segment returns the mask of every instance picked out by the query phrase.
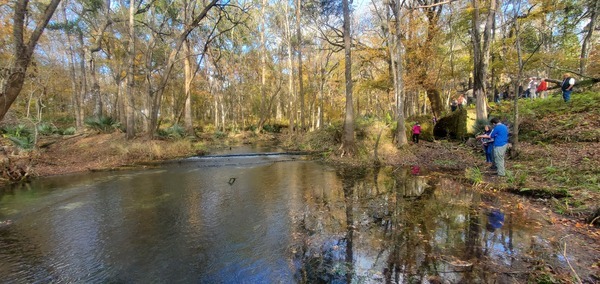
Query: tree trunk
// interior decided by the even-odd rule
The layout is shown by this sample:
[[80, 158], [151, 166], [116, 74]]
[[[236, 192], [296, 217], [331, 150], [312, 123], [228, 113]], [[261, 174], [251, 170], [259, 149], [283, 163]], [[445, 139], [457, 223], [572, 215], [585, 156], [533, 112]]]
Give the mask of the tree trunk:
[[433, 71], [434, 67], [433, 60], [428, 60], [435, 55], [434, 52], [434, 40], [438, 35], [438, 22], [443, 8], [443, 4], [440, 4], [440, 0], [434, 0], [432, 4], [438, 4], [431, 7], [423, 8], [428, 20], [427, 35], [425, 43], [423, 47], [426, 56], [425, 60], [421, 61], [422, 67], [421, 69], [423, 73], [420, 76], [420, 84], [425, 90], [431, 106], [432, 112], [435, 117], [439, 117], [443, 110], [443, 106], [440, 92], [434, 81], [429, 79], [427, 74]]
[[517, 0], [516, 7], [514, 14], [514, 26], [516, 42], [515, 43], [517, 52], [518, 66], [518, 70], [517, 77], [515, 81], [514, 114], [513, 128], [512, 135], [512, 148], [510, 153], [512, 157], [516, 157], [518, 155], [519, 133], [519, 114], [518, 101], [520, 93], [519, 92], [521, 84], [522, 79], [522, 74], [524, 65], [522, 57], [521, 45], [520, 34], [520, 28], [518, 16], [519, 16], [518, 12], [521, 5], [521, 1]]
[[7, 81], [0, 93], [0, 122], [4, 118], [6, 114], [15, 100], [19, 95], [22, 89], [27, 71], [35, 48], [42, 34], [53, 15], [61, 0], [51, 0], [44, 12], [41, 18], [33, 22], [37, 23], [35, 29], [30, 34], [29, 40], [25, 42], [24, 36], [26, 32], [25, 30], [27, 24], [25, 20], [28, 11], [27, 7], [30, 2], [27, 0], [17, 0], [13, 17], [13, 38], [14, 48], [13, 61], [10, 66], [7, 76]]
[[[102, 42], [104, 34], [106, 30], [112, 23], [110, 15], [111, 0], [104, 0], [104, 6], [105, 14], [103, 17], [103, 21], [94, 40], [92, 42], [88, 49], [89, 55], [89, 59], [90, 77], [92, 85], [91, 88], [91, 97], [94, 104], [93, 107], [93, 116], [97, 118], [101, 117], [103, 114], [103, 106], [102, 97], [101, 93], [100, 86], [96, 73], [96, 66], [95, 53], [101, 50]], [[82, 46], [83, 48], [83, 41]]]
[[305, 105], [304, 94], [303, 77], [302, 54], [302, 37], [300, 24], [301, 22], [301, 0], [296, 0], [296, 25], [297, 47], [298, 74], [299, 87], [298, 92], [299, 96], [300, 114], [300, 126], [302, 131], [306, 130], [305, 129]]
[[[73, 41], [71, 37], [71, 33], [66, 33], [66, 38], [68, 46], [69, 71], [71, 79], [72, 93], [73, 91], [71, 102], [72, 100], [72, 104], [75, 121], [75, 126], [77, 130], [82, 130], [84, 126], [83, 114], [83, 108], [81, 100], [82, 96], [81, 93], [80, 84], [77, 84], [76, 62], [75, 57], [75, 51], [73, 47]], [[63, 18], [67, 19], [66, 5], [63, 5]]]
[[341, 154], [350, 156], [354, 155], [355, 149], [354, 124], [353, 93], [353, 87], [351, 67], [352, 67], [351, 52], [351, 42], [350, 19], [350, 9], [348, 0], [343, 0], [343, 14], [344, 24], [343, 33], [345, 57], [345, 98], [346, 102], [345, 107], [345, 111], [344, 130], [342, 139]]
[[292, 50], [292, 46], [291, 25], [289, 17], [289, 5], [286, 0], [285, 9], [285, 32], [287, 39], [287, 50], [288, 52], [287, 63], [289, 71], [288, 74], [288, 90], [289, 96], [288, 101], [289, 123], [289, 131], [295, 131], [295, 123], [296, 125], [295, 116], [295, 105], [294, 101], [295, 97], [295, 88], [293, 72], [293, 64], [292, 60], [293, 56]]
[[589, 8], [590, 14], [590, 21], [587, 26], [587, 31], [583, 39], [580, 60], [580, 67], [579, 74], [585, 74], [586, 70], [586, 67], [590, 51], [592, 50], [593, 40], [593, 34], [595, 30], [596, 26], [597, 19], [600, 12], [600, 1], [596, 0], [594, 1], [592, 0], [587, 2], [591, 3]]
[[90, 70], [90, 76], [92, 85], [91, 92], [92, 99], [94, 103], [93, 112], [93, 116], [96, 118], [100, 118], [103, 114], [103, 106], [101, 97], [100, 86], [96, 75], [95, 58], [93, 51], [90, 54], [90, 62], [89, 66]]
[[81, 118], [79, 118], [82, 122], [82, 128], [85, 120], [85, 109], [84, 105], [85, 97], [88, 93], [87, 75], [86, 60], [85, 61], [86, 55], [86, 50], [84, 44], [83, 33], [80, 31], [78, 31], [79, 51], [79, 67], [81, 74], [81, 81], [78, 100], [80, 111], [77, 115]]
[[134, 25], [135, 7], [135, 0], [130, 0], [129, 19], [129, 36], [128, 51], [129, 61], [127, 79], [126, 102], [126, 115], [127, 119], [126, 128], [126, 135], [127, 139], [133, 139], [135, 136], [135, 123], [134, 100], [134, 88], [135, 84], [134, 82], [135, 46], [135, 29]]
[[196, 17], [191, 20], [191, 21], [182, 32], [178, 34], [172, 49], [167, 59], [167, 64], [163, 75], [151, 102], [150, 109], [150, 121], [149, 130], [147, 134], [150, 138], [152, 138], [159, 125], [158, 124], [158, 118], [163, 95], [168, 82], [169, 82], [170, 76], [176, 62], [176, 58], [184, 42], [190, 34], [207, 15], [210, 10], [217, 4], [218, 0], [211, 0]]
[[395, 135], [396, 139], [396, 146], [400, 147], [408, 144], [405, 128], [404, 101], [405, 96], [404, 93], [403, 70], [402, 41], [400, 18], [401, 7], [402, 3], [397, 0], [392, 8], [392, 11], [395, 16], [395, 28], [396, 34], [392, 39], [393, 43], [390, 49], [390, 53], [392, 60], [395, 82], [394, 90], [395, 92], [396, 106], [397, 118], [396, 116], [397, 126]]
[[429, 99], [431, 106], [432, 113], [434, 117], [438, 118], [440, 117], [442, 112], [443, 112], [443, 105], [440, 91], [437, 89], [427, 89], [426, 91], [428, 99]]
[[261, 71], [261, 75], [260, 96], [261, 94], [260, 103], [260, 107], [259, 120], [256, 131], [261, 132], [266, 119], [268, 115], [268, 112], [266, 108], [267, 103], [266, 94], [266, 45], [265, 30], [266, 28], [265, 19], [267, 16], [265, 13], [265, 8], [267, 4], [267, 0], [262, 0], [261, 11], [262, 15], [261, 19], [260, 36], [260, 41]]
[[184, 60], [185, 94], [184, 117], [184, 123], [186, 132], [188, 135], [195, 136], [193, 125], [192, 117], [191, 94], [191, 87], [194, 75], [192, 64], [192, 57], [190, 44], [189, 40], [186, 39], [183, 46], [185, 55]]
[[497, 4], [497, 0], [491, 0], [489, 9], [483, 34], [483, 41], [482, 43], [479, 19], [479, 0], [474, 0], [472, 1], [474, 13], [472, 23], [472, 32], [473, 54], [474, 64], [473, 79], [473, 93], [476, 99], [476, 107], [477, 119], [486, 120], [487, 118], [487, 98], [486, 94], [487, 90], [486, 86], [487, 74], [487, 70], [489, 66], [490, 51], [491, 31], [494, 21]]

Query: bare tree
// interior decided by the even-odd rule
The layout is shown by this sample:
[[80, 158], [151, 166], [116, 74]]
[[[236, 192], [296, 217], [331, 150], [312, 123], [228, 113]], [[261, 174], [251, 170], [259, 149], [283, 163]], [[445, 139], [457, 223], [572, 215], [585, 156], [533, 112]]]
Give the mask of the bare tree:
[[198, 14], [192, 17], [190, 22], [186, 25], [185, 29], [178, 34], [173, 45], [174, 47], [167, 59], [166, 69], [162, 78], [152, 99], [150, 110], [150, 122], [148, 135], [153, 138], [154, 132], [158, 127], [158, 117], [163, 95], [173, 69], [176, 62], [176, 58], [183, 45], [185, 40], [187, 39], [189, 35], [207, 15], [210, 10], [217, 5], [218, 0], [210, 0]]

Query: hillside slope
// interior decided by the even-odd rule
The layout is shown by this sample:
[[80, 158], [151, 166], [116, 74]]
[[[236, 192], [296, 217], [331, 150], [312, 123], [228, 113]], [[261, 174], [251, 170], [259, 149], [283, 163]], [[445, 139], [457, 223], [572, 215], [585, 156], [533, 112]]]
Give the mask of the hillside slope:
[[[587, 215], [590, 222], [597, 216], [600, 196], [600, 93], [582, 93], [573, 95], [571, 103], [567, 104], [557, 97], [534, 100], [522, 100], [519, 104], [520, 117], [519, 142], [513, 148], [513, 158], [508, 161], [508, 168], [512, 173], [505, 186], [516, 193], [530, 195], [541, 198], [552, 205], [557, 212], [568, 214]], [[513, 102], [506, 102], [500, 105], [494, 105], [491, 115], [506, 118], [514, 130]]]

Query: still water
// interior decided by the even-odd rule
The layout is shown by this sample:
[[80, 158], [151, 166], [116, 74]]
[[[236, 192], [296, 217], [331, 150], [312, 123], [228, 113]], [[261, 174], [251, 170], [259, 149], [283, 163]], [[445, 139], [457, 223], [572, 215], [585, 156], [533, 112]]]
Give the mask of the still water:
[[536, 240], [536, 223], [513, 211], [514, 206], [492, 195], [481, 194], [447, 179], [430, 177], [419, 169], [335, 169], [299, 156], [264, 153], [260, 155], [239, 155], [197, 158], [171, 163], [157, 168], [124, 172], [99, 173], [39, 179], [28, 184], [0, 190], [0, 275], [2, 283], [354, 283], [453, 282], [486, 282], [509, 276], [532, 246], [542, 246], [544, 241]]

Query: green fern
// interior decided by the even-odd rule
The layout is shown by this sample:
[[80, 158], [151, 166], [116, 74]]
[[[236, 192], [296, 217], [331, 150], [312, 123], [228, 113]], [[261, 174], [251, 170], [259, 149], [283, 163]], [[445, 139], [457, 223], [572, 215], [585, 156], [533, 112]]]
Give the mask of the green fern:
[[8, 139], [16, 146], [22, 149], [31, 149], [34, 147], [35, 143], [34, 139], [30, 136], [25, 136], [19, 137], [13, 136], [9, 136]]
[[47, 123], [43, 122], [45, 123], [40, 123], [37, 127], [38, 133], [42, 135], [50, 135], [59, 132], [57, 128], [53, 125], [49, 123]]
[[19, 124], [20, 125], [12, 126], [6, 126], [1, 129], [5, 136], [12, 137], [17, 137], [30, 136], [32, 133], [31, 129], [27, 128], [25, 125]]
[[186, 133], [185, 129], [181, 126], [177, 124], [174, 125], [166, 129], [161, 129], [158, 131], [158, 135], [162, 137], [174, 139], [180, 139], [184, 137], [185, 137]]
[[120, 127], [120, 123], [116, 120], [111, 117], [103, 116], [97, 118], [95, 117], [90, 118], [86, 118], [84, 122], [89, 127], [95, 130], [103, 132], [111, 132], [119, 128]]
[[481, 170], [477, 167], [470, 167], [472, 168], [467, 168], [465, 173], [465, 177], [471, 181], [476, 185], [481, 184], [479, 183], [483, 182], [483, 174]]
[[74, 135], [76, 132], [76, 128], [74, 127], [70, 127], [62, 131], [62, 135]]

